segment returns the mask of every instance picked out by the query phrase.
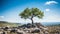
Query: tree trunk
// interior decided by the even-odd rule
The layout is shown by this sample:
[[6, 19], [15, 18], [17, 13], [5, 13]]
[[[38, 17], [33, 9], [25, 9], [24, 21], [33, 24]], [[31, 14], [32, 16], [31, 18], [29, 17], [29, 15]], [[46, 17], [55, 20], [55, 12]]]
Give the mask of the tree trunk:
[[34, 24], [33, 19], [33, 15], [31, 18], [32, 24], [32, 28]]
[[32, 26], [34, 23], [33, 22], [33, 18], [31, 20], [32, 22]]

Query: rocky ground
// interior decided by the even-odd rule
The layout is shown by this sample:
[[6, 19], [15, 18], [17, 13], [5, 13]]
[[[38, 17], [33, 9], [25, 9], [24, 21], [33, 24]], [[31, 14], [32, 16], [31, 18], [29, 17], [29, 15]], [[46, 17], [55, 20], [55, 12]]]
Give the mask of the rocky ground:
[[37, 23], [32, 26], [32, 24], [28, 23], [30, 24], [26, 24], [16, 27], [0, 27], [0, 34], [48, 34], [48, 28], [39, 23]]
[[43, 25], [39, 23], [35, 23], [34, 27], [33, 25], [33, 28], [31, 24], [25, 24], [20, 26], [14, 27], [7, 27], [9, 26], [0, 27], [0, 34], [60, 34], [60, 26], [43, 26]]

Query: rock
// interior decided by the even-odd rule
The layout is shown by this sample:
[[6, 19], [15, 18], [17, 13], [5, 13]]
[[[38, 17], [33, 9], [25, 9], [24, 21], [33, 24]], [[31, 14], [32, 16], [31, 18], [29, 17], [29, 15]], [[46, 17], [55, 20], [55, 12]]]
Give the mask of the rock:
[[9, 32], [11, 33], [14, 32], [14, 33], [18, 30], [13, 29]]
[[31, 31], [31, 33], [39, 33], [41, 31], [38, 29], [34, 29], [36, 30]]

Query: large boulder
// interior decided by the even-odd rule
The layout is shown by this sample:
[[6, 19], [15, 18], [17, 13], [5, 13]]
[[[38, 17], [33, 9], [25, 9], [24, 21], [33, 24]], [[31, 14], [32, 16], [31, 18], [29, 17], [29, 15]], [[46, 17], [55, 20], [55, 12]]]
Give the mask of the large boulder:
[[5, 27], [4, 29], [6, 32], [9, 28], [10, 27]]
[[38, 29], [34, 29], [36, 30], [31, 31], [31, 33], [39, 33], [41, 31]]
[[26, 33], [22, 30], [19, 30], [18, 28], [17, 33], [18, 34], [24, 34]]
[[14, 32], [12, 33], [14, 33], [18, 30], [14, 29], [11, 29], [10, 33]]
[[4, 33], [1, 31], [0, 31], [0, 34]]

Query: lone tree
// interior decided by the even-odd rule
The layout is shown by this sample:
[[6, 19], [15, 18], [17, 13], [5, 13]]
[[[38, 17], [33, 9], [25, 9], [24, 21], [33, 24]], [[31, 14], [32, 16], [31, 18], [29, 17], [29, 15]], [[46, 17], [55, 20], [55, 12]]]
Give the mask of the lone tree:
[[32, 21], [32, 27], [34, 24], [33, 18], [36, 17], [41, 18], [39, 19], [43, 18], [44, 14], [44, 12], [43, 12], [37, 8], [30, 8], [32, 9], [26, 8], [23, 12], [18, 15], [22, 17], [20, 18], [29, 19]]

